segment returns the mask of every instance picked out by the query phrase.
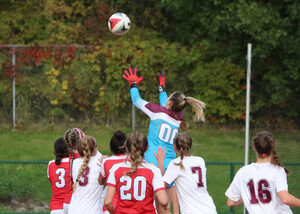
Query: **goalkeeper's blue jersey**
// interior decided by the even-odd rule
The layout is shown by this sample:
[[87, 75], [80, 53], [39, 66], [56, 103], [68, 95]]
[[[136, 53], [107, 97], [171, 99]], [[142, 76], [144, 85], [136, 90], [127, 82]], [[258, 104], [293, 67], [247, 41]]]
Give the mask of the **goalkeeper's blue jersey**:
[[167, 95], [166, 92], [160, 92], [159, 98], [161, 105], [147, 102], [141, 98], [139, 92], [138, 88], [132, 88], [130, 91], [133, 104], [138, 108], [148, 115], [150, 119], [148, 134], [148, 150], [145, 154], [145, 160], [148, 162], [153, 163], [157, 166], [158, 164], [153, 152], [157, 153], [158, 147], [161, 146], [167, 148], [166, 156], [164, 162], [164, 168], [168, 168], [167, 167], [170, 161], [176, 157], [176, 154], [173, 148], [173, 141], [177, 134], [180, 127], [181, 122], [183, 119], [183, 113], [176, 113], [166, 108]]

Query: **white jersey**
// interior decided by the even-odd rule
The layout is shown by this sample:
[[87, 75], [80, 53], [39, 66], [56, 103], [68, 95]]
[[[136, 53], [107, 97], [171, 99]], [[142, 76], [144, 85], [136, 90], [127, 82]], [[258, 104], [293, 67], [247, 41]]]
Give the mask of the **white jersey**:
[[243, 167], [239, 170], [235, 176], [233, 181], [227, 190], [225, 194], [228, 198], [234, 201], [237, 201], [242, 198], [245, 206], [249, 213], [250, 214], [255, 214], [259, 213], [264, 214], [292, 214], [291, 209], [286, 205], [281, 202], [279, 197], [277, 193], [284, 190], [288, 190], [287, 179], [286, 174], [283, 168], [269, 163], [253, 163]]
[[179, 157], [171, 161], [163, 177], [164, 181], [169, 184], [175, 182], [176, 191], [178, 196], [180, 208], [180, 212], [183, 214], [217, 214], [216, 208], [212, 199], [207, 190], [206, 181], [206, 169], [204, 160], [200, 157], [192, 156], [185, 156], [182, 162], [185, 169], [180, 169], [180, 165], [175, 165], [175, 163], [180, 163], [181, 159]]
[[[77, 182], [77, 187], [73, 193], [70, 204], [68, 214], [80, 214], [84, 213], [95, 214], [101, 214], [102, 212], [101, 201], [101, 197], [103, 186], [98, 184], [98, 179], [100, 171], [99, 161], [97, 156], [92, 156], [85, 171], [82, 175], [78, 183]], [[74, 160], [72, 173], [73, 181], [75, 182], [79, 171], [83, 162], [84, 158], [79, 158]]]

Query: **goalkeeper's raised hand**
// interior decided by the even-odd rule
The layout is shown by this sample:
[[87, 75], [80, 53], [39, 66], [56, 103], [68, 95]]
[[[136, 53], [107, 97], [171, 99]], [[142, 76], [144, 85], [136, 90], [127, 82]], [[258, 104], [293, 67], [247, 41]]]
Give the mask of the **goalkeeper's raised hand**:
[[159, 89], [159, 92], [161, 92], [165, 91], [165, 78], [166, 74], [165, 76], [166, 72], [163, 70], [160, 71], [162, 72], [158, 72]]
[[143, 77], [138, 77], [136, 73], [137, 73], [137, 68], [135, 67], [129, 67], [128, 69], [124, 71], [124, 73], [123, 78], [128, 81], [129, 84], [131, 88], [136, 87], [138, 87], [138, 84], [145, 78]]

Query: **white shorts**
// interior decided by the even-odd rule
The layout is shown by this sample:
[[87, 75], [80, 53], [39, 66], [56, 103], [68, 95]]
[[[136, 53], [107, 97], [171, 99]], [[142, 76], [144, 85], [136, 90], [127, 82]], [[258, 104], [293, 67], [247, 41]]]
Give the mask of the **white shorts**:
[[50, 211], [50, 214], [65, 214], [63, 209], [58, 209], [60, 210], [54, 210]]
[[64, 214], [68, 214], [69, 206], [71, 204], [68, 204], [64, 203], [63, 206]]

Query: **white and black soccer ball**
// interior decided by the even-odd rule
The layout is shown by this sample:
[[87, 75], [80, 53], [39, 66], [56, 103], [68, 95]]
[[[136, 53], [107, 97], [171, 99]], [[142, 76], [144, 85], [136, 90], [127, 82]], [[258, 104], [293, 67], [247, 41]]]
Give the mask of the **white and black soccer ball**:
[[111, 32], [116, 35], [122, 35], [126, 33], [127, 33], [130, 28], [130, 20], [127, 15], [121, 12], [117, 12], [110, 17], [108, 21], [108, 27]]

